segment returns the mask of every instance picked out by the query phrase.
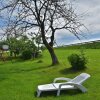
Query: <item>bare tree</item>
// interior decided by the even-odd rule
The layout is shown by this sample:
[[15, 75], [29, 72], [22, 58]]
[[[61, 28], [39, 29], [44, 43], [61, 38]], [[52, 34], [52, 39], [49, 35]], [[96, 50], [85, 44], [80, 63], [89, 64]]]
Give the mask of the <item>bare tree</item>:
[[[32, 30], [34, 34], [34, 31], [38, 33], [38, 30], [40, 30], [40, 35], [42, 39], [44, 45], [45, 45], [49, 52], [51, 56], [52, 60], [52, 65], [58, 64], [59, 62], [53, 48], [55, 36], [56, 31], [59, 30], [65, 29], [69, 31], [75, 35], [77, 38], [78, 36], [78, 32], [79, 28], [83, 25], [77, 20], [77, 16], [74, 11], [72, 7], [72, 4], [66, 0], [3, 0], [5, 1], [1, 0], [0, 1], [2, 4], [2, 6], [0, 8], [0, 12], [6, 11], [9, 12], [8, 17], [9, 21], [8, 26], [8, 30], [10, 30], [10, 34], [16, 34], [15, 30], [24, 30], [21, 32], [28, 32], [28, 34], [30, 30]], [[47, 38], [47, 37], [50, 37], [49, 42]]]

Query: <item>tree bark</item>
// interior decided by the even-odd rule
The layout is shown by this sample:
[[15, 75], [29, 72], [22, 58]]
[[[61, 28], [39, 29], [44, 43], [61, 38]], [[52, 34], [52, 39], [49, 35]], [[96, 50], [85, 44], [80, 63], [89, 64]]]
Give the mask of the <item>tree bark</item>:
[[43, 43], [46, 47], [50, 54], [52, 61], [52, 65], [55, 65], [59, 64], [58, 58], [57, 57], [52, 46], [50, 46], [50, 45], [47, 41], [45, 35], [44, 28], [44, 24], [42, 24], [41, 27], [41, 31]]
[[[47, 48], [51, 56], [52, 61], [52, 65], [60, 64], [59, 63], [58, 59], [55, 53], [53, 48], [49, 46], [47, 46]], [[46, 46], [46, 45], [45, 44], [45, 46]]]

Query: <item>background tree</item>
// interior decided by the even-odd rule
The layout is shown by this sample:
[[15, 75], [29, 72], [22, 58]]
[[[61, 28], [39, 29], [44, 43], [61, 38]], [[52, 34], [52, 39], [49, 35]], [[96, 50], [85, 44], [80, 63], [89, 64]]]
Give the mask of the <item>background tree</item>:
[[20, 54], [25, 50], [29, 50], [33, 52], [35, 51], [33, 50], [37, 50], [37, 48], [32, 40], [30, 40], [27, 36], [23, 35], [25, 36], [16, 37], [18, 38], [15, 37], [11, 37], [7, 38], [6, 42], [9, 46], [10, 56], [13, 56], [14, 54], [15, 57]]
[[38, 53], [40, 49], [41, 51], [41, 46], [43, 45], [41, 36], [40, 31], [39, 29], [38, 33], [33, 32], [35, 33], [30, 32], [32, 33], [28, 33], [28, 34], [31, 38], [31, 40], [37, 47], [37, 49]]
[[[3, 1], [1, 0], [2, 4], [2, 6], [0, 8], [1, 14], [4, 10], [5, 11], [9, 12], [8, 17], [9, 21], [8, 22], [8, 29], [10, 30], [10, 34], [14, 34], [14, 31], [17, 30], [23, 30], [23, 32], [21, 33], [28, 32], [31, 30], [34, 32], [34, 31], [38, 33], [37, 29], [38, 30], [40, 30], [40, 35], [42, 39], [44, 45], [45, 45], [49, 52], [51, 56], [52, 60], [52, 65], [58, 64], [59, 62], [53, 48], [55, 36], [56, 31], [59, 30], [65, 29], [69, 31], [75, 35], [77, 37], [78, 37], [78, 33], [79, 29], [82, 25], [77, 19], [77, 15], [75, 13], [73, 7], [72, 9], [72, 4], [66, 0], [5, 0]], [[49, 37], [49, 42], [47, 38], [47, 37]], [[17, 35], [16, 33], [15, 35]]]

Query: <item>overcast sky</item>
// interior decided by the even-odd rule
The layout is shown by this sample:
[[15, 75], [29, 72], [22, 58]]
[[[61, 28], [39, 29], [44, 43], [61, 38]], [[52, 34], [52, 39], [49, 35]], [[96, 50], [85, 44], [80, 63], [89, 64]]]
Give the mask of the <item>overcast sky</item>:
[[[73, 2], [75, 10], [78, 15], [83, 16], [79, 18], [81, 18], [81, 22], [87, 27], [89, 31], [85, 30], [87, 29], [83, 29], [81, 30], [85, 33], [83, 33], [85, 36], [85, 38], [82, 38], [82, 41], [89, 41], [96, 40], [100, 39], [100, 32], [99, 34], [100, 30], [100, 0], [75, 0], [74, 4]], [[61, 32], [59, 32], [56, 34], [56, 38], [58, 45], [68, 44], [80, 42], [77, 38], [72, 35], [67, 34], [67, 32], [63, 31]]]
[[[73, 6], [76, 12], [79, 16], [83, 16], [81, 17], [80, 18], [81, 23], [82, 23], [87, 27], [89, 31], [88, 31], [84, 28], [83, 30], [82, 28], [83, 34], [84, 36], [85, 34], [85, 38], [81, 38], [82, 40], [80, 41], [87, 41], [96, 40], [100, 39], [100, 32], [99, 34], [100, 30], [100, 20], [99, 22], [100, 18], [100, 0], [72, 0], [76, 2], [73, 2]], [[56, 33], [56, 41], [58, 45], [65, 45], [75, 43], [80, 42], [75, 36], [70, 33], [63, 30]], [[2, 27], [3, 23], [2, 25], [2, 20], [0, 20], [0, 24]], [[0, 36], [2, 32], [2, 31], [1, 29], [0, 32]]]

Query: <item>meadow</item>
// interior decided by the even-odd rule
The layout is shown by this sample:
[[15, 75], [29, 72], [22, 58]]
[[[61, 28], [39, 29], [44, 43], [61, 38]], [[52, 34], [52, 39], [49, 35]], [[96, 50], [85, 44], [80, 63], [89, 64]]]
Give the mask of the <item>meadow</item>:
[[[55, 49], [55, 51], [58, 57], [60, 64], [55, 66], [50, 66], [51, 64], [51, 59], [49, 54], [47, 50], [43, 51], [42, 56], [41, 58], [32, 60], [24, 61], [19, 60], [5, 61], [6, 62], [0, 61], [0, 100], [100, 100], [100, 49], [85, 49], [85, 56], [87, 57], [88, 61], [87, 65], [87, 69], [86, 69], [82, 71], [71, 71], [70, 69], [70, 65], [68, 62], [67, 58], [70, 54], [75, 53], [80, 53], [80, 50], [78, 49], [73, 49], [73, 50], [65, 48], [58, 48], [60, 49]], [[61, 95], [58, 97], [56, 96], [56, 92], [43, 92], [41, 95], [41, 97], [37, 98], [36, 95], [37, 86], [41, 84], [51, 83], [55, 77], [66, 77], [73, 78], [83, 72], [85, 72], [91, 75], [91, 78], [88, 79], [84, 84], [84, 85], [88, 90], [88, 92], [86, 93], [81, 93], [81, 91], [71, 90], [61, 91]]]

